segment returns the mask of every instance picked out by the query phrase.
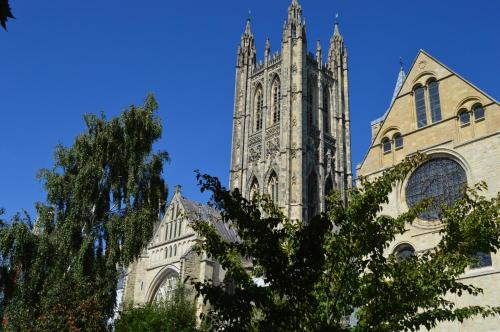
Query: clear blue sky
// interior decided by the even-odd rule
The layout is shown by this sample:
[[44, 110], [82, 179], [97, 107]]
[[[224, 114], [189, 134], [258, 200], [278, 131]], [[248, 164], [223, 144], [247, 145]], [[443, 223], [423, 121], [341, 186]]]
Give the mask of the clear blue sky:
[[[256, 36], [258, 56], [262, 58], [266, 35], [270, 37], [273, 51], [279, 49], [283, 22], [290, 0], [153, 1], [107, 0], [70, 1], [66, 0], [36, 1], [10, 0], [17, 20], [8, 21], [9, 32], [0, 31], [0, 206], [7, 208], [7, 217], [24, 207], [33, 214], [33, 202], [43, 200], [45, 195], [35, 176], [38, 169], [51, 166], [53, 149], [58, 142], [69, 145], [83, 128], [82, 113], [104, 111], [110, 117], [117, 114], [128, 104], [141, 103], [148, 92], [154, 92], [160, 104], [160, 114], [164, 124], [164, 136], [158, 147], [169, 151], [173, 161], [165, 168], [165, 177], [171, 188], [176, 184], [183, 185], [185, 196], [205, 201], [196, 187], [193, 170], [197, 169], [218, 176], [227, 184], [230, 153], [236, 51], [249, 8], [252, 13], [252, 27]], [[327, 50], [336, 12], [340, 14], [340, 27], [349, 52], [353, 166], [360, 162], [370, 143], [370, 121], [382, 115], [389, 104], [399, 67], [399, 56], [403, 57], [407, 70], [421, 47], [498, 100], [500, 96], [500, 1], [496, 0], [423, 0], [417, 1], [395, 0], [302, 0], [310, 51], [314, 51], [317, 38]]]

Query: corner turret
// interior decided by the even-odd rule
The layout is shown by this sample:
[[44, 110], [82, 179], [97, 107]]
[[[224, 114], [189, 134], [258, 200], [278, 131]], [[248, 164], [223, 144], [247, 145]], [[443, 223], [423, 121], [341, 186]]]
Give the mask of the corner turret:
[[245, 30], [241, 38], [241, 42], [238, 48], [238, 52], [237, 67], [241, 67], [244, 65], [249, 65], [253, 66], [256, 61], [256, 50], [255, 45], [254, 36], [251, 30], [251, 21], [249, 15], [246, 21], [246, 25]]

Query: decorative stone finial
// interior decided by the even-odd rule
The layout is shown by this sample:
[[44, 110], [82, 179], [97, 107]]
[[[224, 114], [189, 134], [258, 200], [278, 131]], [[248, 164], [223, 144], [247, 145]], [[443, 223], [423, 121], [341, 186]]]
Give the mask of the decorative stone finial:
[[181, 193], [182, 186], [180, 185], [176, 185], [175, 188], [175, 193]]

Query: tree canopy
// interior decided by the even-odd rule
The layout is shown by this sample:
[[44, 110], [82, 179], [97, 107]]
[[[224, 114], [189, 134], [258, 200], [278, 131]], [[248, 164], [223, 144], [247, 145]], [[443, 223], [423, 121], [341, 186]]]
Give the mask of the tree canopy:
[[164, 163], [168, 160], [168, 154], [163, 151], [153, 152], [153, 144], [161, 137], [162, 125], [156, 113], [158, 106], [153, 95], [149, 95], [141, 107], [131, 106], [119, 116], [108, 120], [103, 116], [85, 115], [86, 130], [78, 136], [71, 147], [57, 146], [54, 153], [55, 163], [53, 168], [41, 170], [38, 176], [47, 191], [47, 201], [36, 205], [37, 216], [33, 223], [28, 216], [17, 215], [10, 224], [4, 223], [0, 229], [1, 264], [0, 269], [1, 306], [3, 310], [3, 325], [8, 330], [47, 330], [54, 331], [77, 330], [104, 331], [107, 319], [112, 315], [115, 302], [118, 266], [126, 266], [136, 257], [151, 238], [154, 224], [164, 209], [167, 191], [162, 175]]
[[6, 22], [7, 22], [9, 18], [15, 18], [13, 15], [10, 5], [8, 0], [0, 0], [0, 25], [4, 28], [2, 29], [6, 29]]
[[193, 332], [200, 331], [196, 326], [196, 308], [190, 290], [182, 284], [175, 290], [171, 298], [156, 302], [135, 306], [131, 304], [127, 305], [117, 321], [115, 327], [115, 332], [147, 332], [154, 331], [177, 332]]
[[[490, 316], [500, 314], [500, 308], [484, 306], [457, 307], [448, 295], [479, 294], [482, 290], [458, 279], [468, 266], [474, 263], [477, 252], [496, 252], [500, 244], [499, 196], [489, 199], [480, 195], [483, 184], [466, 190], [462, 199], [452, 206], [442, 206], [441, 240], [435, 248], [404, 259], [386, 253], [391, 242], [413, 222], [418, 214], [433, 202], [425, 201], [395, 218], [380, 213], [395, 185], [402, 180], [427, 157], [419, 155], [406, 160], [372, 181], [361, 179], [361, 186], [350, 191], [349, 204], [345, 207], [339, 194], [332, 194], [328, 200], [328, 212], [320, 214], [307, 223], [288, 220], [267, 196], [248, 201], [236, 190], [231, 192], [224, 188], [217, 178], [198, 173], [201, 190], [212, 192], [211, 204], [220, 210], [223, 220], [237, 230], [242, 241], [234, 243], [225, 242], [210, 224], [200, 219], [192, 226], [204, 239], [197, 249], [218, 260], [226, 271], [226, 285], [214, 285], [209, 282], [192, 281], [198, 293], [211, 306], [204, 318], [217, 328], [226, 331], [393, 331], [406, 330], [415, 331], [422, 327], [430, 328], [443, 321], [462, 321], [475, 315]], [[241, 258], [251, 260], [253, 266], [251, 270], [244, 265]], [[265, 284], [260, 286], [253, 281], [257, 277], [262, 278]], [[349, 318], [356, 320], [356, 324], [349, 324]]]

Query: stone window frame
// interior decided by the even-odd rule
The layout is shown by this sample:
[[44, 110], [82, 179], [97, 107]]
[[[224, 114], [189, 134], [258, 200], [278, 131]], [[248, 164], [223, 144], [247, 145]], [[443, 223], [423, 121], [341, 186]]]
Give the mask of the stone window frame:
[[[381, 145], [383, 154], [388, 154], [392, 152], [392, 141], [387, 137], [383, 137], [381, 141]], [[390, 147], [387, 149], [385, 148]], [[386, 145], [387, 144], [389, 145]]]
[[270, 174], [268, 178], [267, 184], [268, 184], [267, 189], [268, 193], [275, 204], [279, 203], [279, 179], [277, 173], [273, 170], [272, 170], [268, 173]]
[[[451, 159], [458, 163], [465, 171], [467, 182], [467, 186], [477, 182], [479, 180], [473, 175], [472, 168], [465, 157], [453, 149], [437, 147], [428, 150], [424, 150], [429, 159], [438, 158], [446, 158]], [[413, 173], [412, 171], [406, 178], [397, 185], [396, 199], [397, 207], [400, 211], [405, 211], [409, 210], [406, 200], [406, 189], [408, 181]], [[431, 230], [442, 227], [442, 223], [440, 220], [434, 221], [427, 221], [417, 217], [413, 225], [419, 229]]]
[[[474, 118], [474, 122], [478, 122], [482, 121], [486, 119], [486, 114], [484, 106], [480, 103], [476, 103], [472, 106], [471, 111], [472, 113]], [[478, 118], [476, 115], [476, 111], [477, 109], [481, 109], [482, 111], [482, 116]]]
[[[416, 254], [416, 250], [414, 246], [411, 243], [407, 242], [404, 242], [397, 244], [394, 248], [392, 252], [395, 256], [397, 261], [401, 261], [409, 257], [417, 255]], [[404, 252], [408, 251], [412, 253], [409, 255], [402, 255], [403, 251]]]
[[[465, 127], [470, 125], [471, 123], [471, 112], [464, 108], [462, 108], [458, 111], [457, 116], [458, 122], [460, 127]], [[466, 122], [464, 116], [467, 116]]]
[[[426, 93], [428, 101], [429, 109], [431, 124], [434, 123], [441, 121], [443, 119], [442, 116], [441, 102], [440, 91], [440, 85], [438, 80], [433, 76], [426, 81], [425, 89], [427, 93]], [[435, 119], [436, 114], [437, 114], [433, 108], [433, 105], [435, 108], [436, 103], [433, 103], [433, 96], [431, 96], [431, 84], [435, 82], [436, 89], [437, 105], [439, 109], [439, 118]]]
[[272, 79], [271, 88], [271, 110], [272, 108], [270, 123], [273, 125], [279, 123], [281, 119], [282, 103], [282, 91], [281, 80], [278, 74], [275, 74]]
[[264, 107], [264, 94], [263, 89], [261, 84], [260, 83], [256, 85], [254, 94], [253, 103], [253, 127], [254, 133], [260, 132], [261, 131], [263, 127]]
[[[404, 146], [404, 140], [403, 136], [400, 132], [396, 132], [393, 136], [394, 145], [394, 149], [397, 150], [402, 149]], [[399, 146], [398, 143], [398, 138], [402, 139], [400, 140], [401, 144]]]
[[[426, 95], [426, 86], [421, 84], [416, 84], [412, 89], [414, 101], [415, 113], [414, 111], [415, 116], [417, 129], [425, 127], [429, 124], [428, 119], [428, 108]], [[419, 111], [419, 106], [417, 106], [417, 99], [418, 95], [417, 91], [420, 91], [421, 88], [422, 94], [422, 100], [423, 104], [420, 106], [423, 107], [423, 114], [421, 108]], [[423, 115], [423, 118], [419, 118], [419, 117]]]
[[[440, 88], [440, 81], [433, 74], [423, 83], [417, 83], [413, 86], [412, 91], [415, 119], [416, 129], [420, 129], [432, 124], [437, 123], [443, 120], [442, 113], [441, 101]], [[416, 91], [419, 89], [422, 89], [422, 93], [423, 103], [422, 105], [425, 117], [419, 120], [419, 112], [417, 108], [417, 95]], [[437, 102], [432, 103], [434, 98], [431, 94], [432, 83], [436, 83], [436, 92]], [[435, 109], [436, 105], [440, 109], [438, 114]]]

